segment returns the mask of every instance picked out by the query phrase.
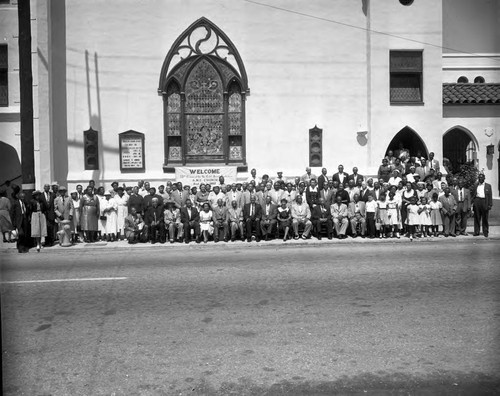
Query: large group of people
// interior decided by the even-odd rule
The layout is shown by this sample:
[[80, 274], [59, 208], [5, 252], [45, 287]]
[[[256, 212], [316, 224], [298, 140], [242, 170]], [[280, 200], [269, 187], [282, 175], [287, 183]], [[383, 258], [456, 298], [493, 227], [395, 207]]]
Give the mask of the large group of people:
[[380, 166], [376, 177], [363, 177], [355, 166], [348, 174], [340, 164], [336, 173], [330, 176], [324, 167], [319, 176], [314, 175], [309, 166], [301, 177], [287, 178], [279, 171], [273, 179], [268, 175], [259, 176], [254, 168], [245, 182], [227, 183], [222, 175], [214, 185], [203, 183], [198, 186], [184, 185], [180, 182], [168, 181], [157, 188], [142, 180], [130, 187], [114, 181], [110, 190], [97, 186], [92, 179], [85, 188], [81, 184], [68, 193], [66, 188], [55, 183], [45, 185], [43, 191], [33, 191], [31, 201], [26, 202], [24, 191], [15, 191], [7, 198], [4, 190], [0, 199], [0, 223], [5, 242], [9, 242], [14, 231], [17, 237], [18, 251], [23, 252], [34, 244], [38, 250], [56, 243], [61, 225], [70, 225], [73, 243], [86, 242], [126, 240], [130, 243], [196, 243], [281, 239], [285, 242], [290, 239], [329, 238], [418, 238], [466, 235], [467, 217], [474, 216], [474, 236], [478, 236], [482, 225], [484, 236], [488, 236], [488, 213], [492, 206], [492, 191], [483, 174], [479, 175], [476, 184], [470, 189], [464, 185], [464, 180], [454, 177], [446, 179], [440, 172], [439, 163], [431, 152], [428, 159], [397, 155], [389, 151]]

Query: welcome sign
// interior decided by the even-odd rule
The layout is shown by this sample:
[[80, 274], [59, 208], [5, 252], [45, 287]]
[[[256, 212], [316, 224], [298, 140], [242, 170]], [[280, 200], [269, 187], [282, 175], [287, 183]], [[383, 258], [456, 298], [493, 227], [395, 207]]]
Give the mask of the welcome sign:
[[175, 167], [175, 174], [176, 180], [182, 182], [183, 185], [198, 186], [202, 183], [208, 183], [212, 185], [219, 184], [219, 177], [223, 176], [225, 180], [225, 184], [235, 183], [237, 176], [237, 167], [219, 166], [221, 167]]

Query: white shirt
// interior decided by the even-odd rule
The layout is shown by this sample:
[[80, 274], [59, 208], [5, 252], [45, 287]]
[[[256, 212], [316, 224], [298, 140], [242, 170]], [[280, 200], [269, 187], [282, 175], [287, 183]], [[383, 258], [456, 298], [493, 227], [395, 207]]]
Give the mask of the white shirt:
[[485, 183], [481, 183], [483, 184], [478, 184], [476, 191], [476, 197], [481, 198], [485, 198]]

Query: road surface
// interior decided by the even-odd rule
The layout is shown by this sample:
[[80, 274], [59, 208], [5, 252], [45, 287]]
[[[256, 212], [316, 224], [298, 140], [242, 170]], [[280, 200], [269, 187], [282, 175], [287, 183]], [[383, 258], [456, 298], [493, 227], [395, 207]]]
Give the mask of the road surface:
[[46, 249], [38, 254], [21, 255], [10, 252], [2, 256], [1, 279], [4, 395], [318, 395], [345, 394], [356, 395], [417, 394], [421, 395], [492, 394], [500, 393], [500, 273], [498, 241], [472, 239], [429, 243], [256, 247], [223, 245], [173, 249], [162, 248], [114, 250], [92, 249], [69, 251]]

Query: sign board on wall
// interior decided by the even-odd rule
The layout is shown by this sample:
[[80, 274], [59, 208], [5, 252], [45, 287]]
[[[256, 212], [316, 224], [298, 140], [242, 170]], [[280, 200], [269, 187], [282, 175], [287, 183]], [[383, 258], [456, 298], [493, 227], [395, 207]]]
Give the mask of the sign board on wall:
[[215, 166], [212, 167], [175, 167], [175, 175], [176, 181], [180, 181], [183, 185], [198, 186], [202, 183], [208, 183], [212, 185], [219, 183], [219, 177], [224, 175], [225, 184], [235, 183], [237, 179], [237, 167], [231, 167], [223, 166], [219, 167]]
[[144, 136], [145, 134], [131, 130], [130, 130], [119, 134], [120, 164], [120, 169], [122, 173], [145, 172]]

